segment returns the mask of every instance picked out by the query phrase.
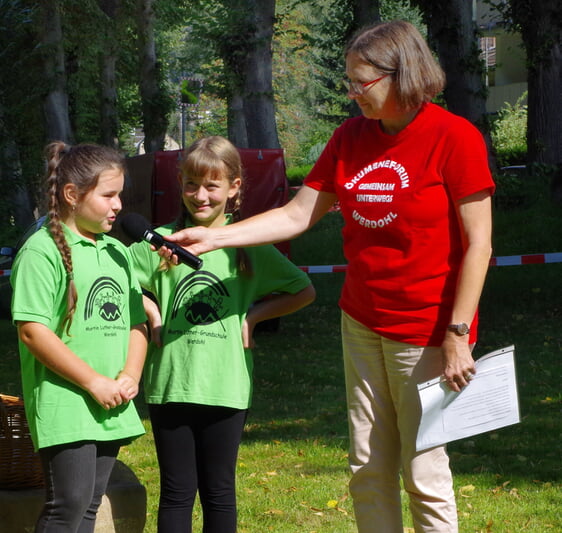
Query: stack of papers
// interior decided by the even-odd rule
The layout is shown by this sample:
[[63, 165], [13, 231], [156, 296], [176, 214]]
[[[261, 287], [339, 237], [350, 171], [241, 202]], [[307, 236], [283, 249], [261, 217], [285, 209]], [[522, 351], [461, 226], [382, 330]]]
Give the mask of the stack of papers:
[[453, 441], [520, 422], [519, 406], [516, 381], [514, 358], [514, 345], [487, 354], [475, 361], [476, 373], [467, 387], [458, 392], [451, 391], [442, 377], [417, 385], [422, 408], [422, 414], [416, 444], [417, 452]]

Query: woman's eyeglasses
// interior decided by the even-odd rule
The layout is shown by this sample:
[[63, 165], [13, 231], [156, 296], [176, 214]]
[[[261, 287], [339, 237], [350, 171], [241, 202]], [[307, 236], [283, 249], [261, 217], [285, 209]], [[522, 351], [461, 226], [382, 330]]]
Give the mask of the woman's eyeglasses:
[[364, 94], [368, 88], [373, 87], [377, 83], [391, 74], [386, 74], [376, 79], [364, 83], [358, 82], [354, 82], [348, 79], [343, 79], [342, 82], [348, 93], [360, 96]]

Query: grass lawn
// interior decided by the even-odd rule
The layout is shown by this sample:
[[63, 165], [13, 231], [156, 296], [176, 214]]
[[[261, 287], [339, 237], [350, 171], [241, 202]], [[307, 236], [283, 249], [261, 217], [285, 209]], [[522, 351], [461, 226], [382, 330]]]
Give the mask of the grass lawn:
[[[355, 531], [351, 501], [347, 492], [347, 430], [337, 300], [344, 274], [311, 274], [318, 293], [317, 302], [305, 309], [281, 320], [279, 332], [259, 332], [257, 336], [254, 403], [247, 425], [238, 463], [239, 533], [346, 533]], [[480, 340], [476, 348], [475, 356], [514, 343], [522, 420], [520, 424], [449, 444], [461, 532], [540, 533], [562, 531], [562, 387], [561, 326], [562, 304], [562, 264], [491, 267], [481, 304]], [[495, 218], [494, 256], [562, 251], [560, 208], [540, 200], [505, 211], [498, 211]], [[293, 258], [298, 265], [342, 264], [339, 215], [335, 212], [293, 243]], [[147, 489], [149, 501], [146, 533], [155, 533], [158, 487], [158, 473], [149, 424], [146, 420], [147, 435], [122, 450], [120, 458], [133, 469]], [[11, 395], [20, 392], [15, 331], [7, 321], [0, 322], [0, 333], [4, 341], [4, 354], [0, 361], [0, 391]], [[412, 528], [404, 497], [405, 528]], [[197, 508], [194, 531], [200, 531], [201, 515]], [[137, 401], [142, 414], [147, 414], [141, 399]]]

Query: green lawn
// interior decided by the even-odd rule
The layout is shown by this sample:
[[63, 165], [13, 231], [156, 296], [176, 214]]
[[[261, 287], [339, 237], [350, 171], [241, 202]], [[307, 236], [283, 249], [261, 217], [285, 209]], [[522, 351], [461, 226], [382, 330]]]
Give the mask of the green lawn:
[[[343, 376], [340, 355], [338, 296], [344, 274], [316, 274], [311, 276], [319, 294], [314, 305], [281, 320], [279, 332], [260, 332], [257, 336], [254, 403], [244, 437], [238, 465], [239, 533], [346, 533], [355, 531], [351, 501], [347, 493], [347, 432]], [[562, 264], [491, 267], [481, 305], [481, 330], [475, 356], [514, 343], [522, 420], [520, 424], [453, 443], [449, 447], [459, 510], [460, 532], [562, 532], [562, 385], [561, 329], [562, 301]], [[562, 251], [559, 208], [544, 202], [497, 213], [493, 255], [504, 255]], [[293, 258], [298, 265], [342, 264], [338, 214], [332, 214], [293, 244]], [[154, 533], [157, 508], [158, 474], [149, 422], [145, 422], [148, 434], [121, 451], [121, 459], [130, 466], [147, 488], [149, 500], [146, 533]], [[15, 333], [9, 322], [1, 321], [0, 332], [4, 341], [4, 357], [0, 358], [0, 392], [15, 394], [20, 391]], [[201, 517], [197, 509], [195, 531], [200, 531]], [[411, 525], [404, 501], [405, 526]], [[145, 415], [146, 409], [139, 399], [138, 406]]]

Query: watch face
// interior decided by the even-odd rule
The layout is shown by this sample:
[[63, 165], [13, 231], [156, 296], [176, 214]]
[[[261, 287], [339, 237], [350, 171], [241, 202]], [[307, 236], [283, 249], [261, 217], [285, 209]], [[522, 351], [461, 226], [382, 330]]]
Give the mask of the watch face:
[[448, 326], [448, 329], [456, 333], [457, 335], [462, 336], [468, 334], [470, 330], [469, 331], [469, 326], [465, 323], [461, 323], [457, 324], [452, 324]]

